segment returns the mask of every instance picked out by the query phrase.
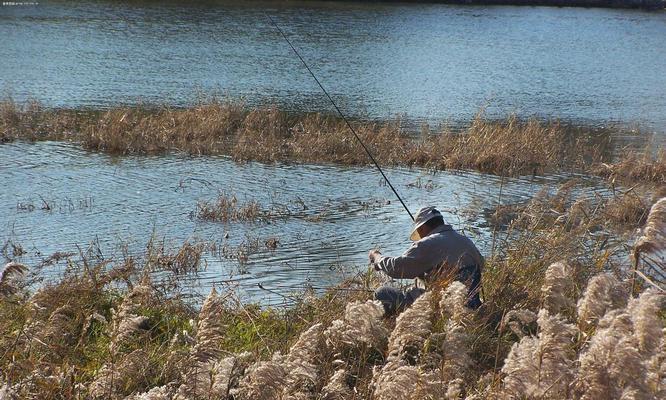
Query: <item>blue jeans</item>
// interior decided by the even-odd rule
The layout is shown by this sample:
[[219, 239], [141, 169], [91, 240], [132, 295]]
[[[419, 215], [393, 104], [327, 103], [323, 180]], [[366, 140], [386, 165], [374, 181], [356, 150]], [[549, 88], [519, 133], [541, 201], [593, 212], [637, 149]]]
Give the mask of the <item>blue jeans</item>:
[[[375, 299], [381, 302], [387, 315], [393, 314], [412, 304], [426, 290], [414, 287], [404, 292], [396, 288], [389, 286], [382, 286], [374, 292]], [[474, 310], [478, 309], [481, 305], [479, 294], [481, 282], [481, 271], [479, 267], [474, 265], [461, 268], [458, 273], [456, 280], [465, 284], [469, 289], [466, 306]]]
[[404, 292], [399, 289], [389, 286], [382, 286], [374, 292], [374, 297], [382, 303], [386, 314], [391, 315], [411, 305], [419, 296], [425, 292], [426, 290], [414, 287]]

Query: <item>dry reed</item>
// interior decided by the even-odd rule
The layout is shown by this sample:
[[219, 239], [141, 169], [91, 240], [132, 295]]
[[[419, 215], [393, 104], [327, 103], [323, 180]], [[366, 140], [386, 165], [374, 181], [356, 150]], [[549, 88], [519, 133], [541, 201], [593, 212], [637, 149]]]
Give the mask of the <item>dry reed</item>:
[[16, 288], [11, 281], [16, 277], [25, 273], [28, 269], [28, 267], [22, 264], [15, 262], [8, 262], [0, 271], [0, 296], [6, 296], [12, 294], [16, 292]]
[[643, 229], [643, 234], [637, 241], [634, 246], [634, 258], [637, 263], [641, 253], [652, 253], [666, 251], [666, 196], [653, 204], [648, 215], [646, 224]]
[[[368, 164], [368, 159], [339, 118], [317, 114], [292, 115], [272, 107], [249, 109], [241, 103], [214, 101], [184, 109], [145, 106], [119, 107], [105, 111], [49, 110], [32, 101], [22, 106], [9, 99], [0, 103], [0, 141], [58, 139], [77, 140], [87, 149], [119, 154], [151, 154], [180, 151], [192, 154], [227, 154], [240, 161], [255, 160], [266, 162], [293, 161], [315, 163]], [[511, 115], [503, 121], [488, 121], [480, 111], [465, 131], [453, 133], [445, 128], [438, 132], [430, 132], [427, 128], [417, 137], [403, 129], [400, 122], [375, 123], [358, 121], [353, 123], [359, 135], [383, 164], [417, 166], [445, 169], [473, 169], [488, 173], [507, 175], [533, 174], [566, 170], [578, 170], [596, 173], [616, 180], [662, 182], [666, 181], [666, 153], [662, 150], [655, 154], [649, 147], [613, 159], [614, 132], [592, 128], [577, 128], [564, 125], [556, 121], [542, 122], [532, 119], [524, 122]]]
[[268, 211], [263, 210], [258, 202], [251, 200], [243, 203], [239, 201], [235, 195], [222, 192], [213, 202], [203, 201], [198, 201], [194, 215], [199, 219], [209, 221], [225, 222], [250, 221], [267, 218], [269, 215]]
[[[146, 265], [130, 260], [111, 266], [89, 260], [74, 274], [64, 276], [60, 283], [45, 285], [32, 297], [24, 287], [0, 301], [0, 388], [15, 398], [66, 399], [83, 398], [186, 399], [230, 398], [239, 399], [311, 399], [522, 398], [531, 399], [662, 398], [666, 387], [665, 297], [657, 287], [642, 292], [638, 298], [630, 300], [625, 263], [611, 273], [598, 274], [630, 256], [625, 248], [596, 241], [584, 212], [576, 224], [554, 223], [560, 214], [573, 219], [572, 203], [564, 190], [545, 204], [532, 204], [528, 215], [517, 216], [529, 229], [521, 232], [510, 225], [505, 236], [498, 238], [497, 255], [488, 258], [484, 271], [484, 306], [476, 312], [465, 308], [466, 286], [456, 282], [428, 291], [394, 320], [386, 316], [380, 303], [368, 300], [369, 275], [359, 275], [339, 288], [363, 290], [333, 290], [318, 298], [307, 297], [285, 311], [232, 303], [231, 298], [212, 290], [198, 313], [190, 304], [168, 294], [161, 285], [142, 278], [157, 266], [155, 251], [145, 257]], [[178, 276], [182, 272], [165, 267], [159, 273]]]

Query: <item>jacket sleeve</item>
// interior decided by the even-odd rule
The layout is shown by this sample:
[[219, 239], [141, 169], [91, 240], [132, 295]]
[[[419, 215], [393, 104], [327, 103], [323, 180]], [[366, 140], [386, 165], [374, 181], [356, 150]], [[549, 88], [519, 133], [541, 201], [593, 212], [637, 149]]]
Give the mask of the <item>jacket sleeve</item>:
[[376, 263], [386, 274], [393, 278], [400, 279], [412, 279], [420, 276], [429, 271], [436, 266], [436, 262], [428, 252], [423, 242], [415, 242], [403, 255], [396, 257], [388, 257], [384, 256], [379, 259]]

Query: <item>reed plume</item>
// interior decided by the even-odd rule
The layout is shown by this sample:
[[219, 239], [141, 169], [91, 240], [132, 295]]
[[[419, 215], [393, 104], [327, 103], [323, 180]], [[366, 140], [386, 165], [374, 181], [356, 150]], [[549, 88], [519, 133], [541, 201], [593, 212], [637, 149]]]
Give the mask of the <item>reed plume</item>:
[[320, 400], [345, 400], [353, 396], [351, 385], [349, 383], [349, 372], [343, 368], [335, 371], [334, 373], [323, 388], [319, 397]]
[[0, 399], [3, 400], [16, 400], [18, 399], [18, 395], [14, 390], [12, 386], [8, 383], [3, 383], [0, 376]]
[[159, 386], [155, 387], [144, 393], [131, 395], [125, 398], [125, 400], [172, 400], [174, 393], [174, 384], [166, 384], [168, 385]]
[[111, 342], [109, 348], [112, 354], [116, 354], [120, 349], [121, 346], [135, 334], [147, 328], [148, 318], [143, 316], [137, 315], [141, 307], [149, 302], [153, 294], [153, 290], [147, 274], [138, 285], [134, 286], [130, 292], [125, 296], [117, 311], [112, 309], [112, 321], [110, 326], [111, 330]]
[[628, 292], [623, 284], [610, 274], [599, 274], [591, 278], [584, 292], [582, 297], [577, 304], [578, 326], [583, 330], [587, 330], [595, 326], [600, 319], [610, 310], [616, 309], [625, 306], [628, 298]]
[[450, 385], [457, 379], [465, 377], [466, 378], [475, 363], [470, 355], [470, 347], [469, 349], [470, 338], [463, 325], [455, 321], [449, 320], [446, 326], [446, 337], [443, 343], [441, 350], [443, 357], [441, 370], [442, 378]]
[[249, 367], [244, 377], [240, 382], [238, 388], [231, 390], [231, 394], [234, 399], [241, 400], [270, 400], [279, 399], [285, 387], [288, 373], [285, 369], [286, 361], [286, 357], [279, 353], [275, 353], [271, 361], [259, 361]]
[[585, 400], [604, 398], [616, 399], [625, 398], [649, 398], [646, 382], [646, 367], [642, 361], [638, 347], [638, 341], [632, 331], [632, 320], [624, 308], [608, 312], [599, 322], [595, 335], [591, 338], [588, 348], [579, 357], [579, 368], [574, 387], [576, 397]]
[[648, 215], [646, 223], [642, 231], [642, 236], [639, 237], [634, 246], [633, 255], [636, 265], [641, 253], [650, 253], [666, 251], [666, 197], [663, 197], [653, 204]]
[[200, 309], [197, 327], [196, 342], [184, 363], [182, 377], [182, 383], [179, 387], [174, 399], [180, 400], [204, 398], [210, 393], [214, 384], [214, 368], [222, 353], [220, 346], [224, 338], [224, 326], [220, 318], [223, 308], [223, 301], [213, 287]]
[[141, 349], [137, 349], [128, 354], [123, 354], [122, 351], [138, 333], [145, 333], [148, 328], [148, 318], [137, 314], [143, 306], [149, 303], [153, 296], [153, 289], [147, 274], [142, 279], [123, 299], [118, 309], [112, 309], [112, 322], [108, 325], [110, 341], [109, 350], [111, 359], [98, 370], [88, 388], [90, 395], [94, 398], [119, 398], [125, 390], [140, 382], [139, 377], [150, 369], [150, 359], [147, 353]]
[[666, 398], [666, 328], [662, 328], [660, 347], [655, 351], [654, 355], [648, 360], [647, 365], [648, 372], [647, 375], [647, 383], [650, 390], [654, 395], [655, 398]]
[[547, 268], [541, 290], [543, 301], [543, 307], [551, 314], [556, 314], [574, 305], [568, 294], [572, 288], [573, 281], [571, 277], [571, 272], [569, 267], [563, 262], [557, 262], [552, 264]]
[[508, 326], [510, 330], [520, 338], [521, 338], [530, 333], [530, 326], [537, 321], [537, 315], [532, 311], [524, 309], [520, 309], [516, 310], [512, 310], [505, 314], [504, 318], [502, 320], [502, 329]]
[[124, 397], [123, 392], [130, 391], [142, 383], [142, 378], [148, 380], [152, 374], [150, 370], [150, 356], [142, 349], [137, 349], [122, 357], [116, 363], [106, 364], [96, 373], [94, 380], [90, 384], [88, 388], [89, 394], [93, 399], [119, 399]]
[[220, 317], [224, 308], [223, 299], [218, 295], [216, 290], [213, 287], [203, 304], [199, 314], [196, 337], [196, 344], [194, 348], [195, 358], [201, 361], [218, 356], [220, 349], [220, 344], [224, 337], [225, 327]]
[[59, 307], [51, 313], [43, 330], [36, 335], [42, 340], [38, 341], [45, 344], [55, 344], [66, 345], [71, 343], [74, 337], [75, 323], [75, 310], [68, 304]]
[[414, 303], [397, 317], [395, 327], [390, 336], [388, 347], [388, 356], [384, 366], [373, 370], [372, 384], [375, 389], [374, 396], [378, 399], [386, 400], [391, 399], [405, 399], [410, 397], [422, 379], [421, 373], [416, 365], [426, 342], [432, 331], [432, 320], [434, 316], [434, 311], [432, 305], [432, 291], [427, 291], [416, 299]]
[[315, 391], [315, 387], [318, 380], [318, 369], [317, 365], [321, 356], [321, 351], [323, 343], [323, 325], [320, 323], [314, 325], [300, 335], [298, 340], [291, 348], [286, 358], [288, 371], [285, 382], [285, 387], [283, 393], [283, 397], [288, 398], [303, 398], [312, 397]]
[[410, 399], [416, 389], [420, 379], [419, 369], [415, 366], [409, 365], [402, 359], [389, 359], [381, 369], [377, 368], [373, 371], [374, 398], [378, 400], [399, 400]]
[[19, 275], [23, 275], [29, 268], [23, 264], [15, 262], [8, 262], [0, 271], [0, 296], [7, 296], [16, 293], [16, 288], [11, 282], [13, 278]]
[[577, 331], [574, 326], [569, 324], [559, 316], [551, 316], [546, 309], [541, 309], [538, 315], [539, 332], [537, 336], [524, 337], [517, 343], [513, 345], [502, 369], [504, 376], [502, 394], [506, 397], [511, 398], [525, 396], [529, 398], [548, 398], [555, 399], [566, 398], [568, 394], [568, 385], [572, 378], [572, 366], [574, 362], [573, 338]]
[[465, 305], [467, 301], [468, 293], [467, 287], [462, 283], [458, 281], [453, 281], [442, 291], [441, 298], [439, 305], [442, 315], [446, 318], [459, 322], [463, 320], [469, 314], [470, 310]]
[[645, 355], [650, 355], [656, 352], [663, 338], [663, 331], [662, 327], [663, 323], [659, 315], [664, 310], [664, 306], [666, 302], [666, 295], [655, 288], [650, 288], [642, 293], [637, 299], [632, 299], [626, 308], [631, 317], [635, 336], [638, 342], [639, 350]]
[[344, 318], [341, 320], [334, 320], [329, 328], [324, 331], [324, 336], [328, 345], [336, 351], [342, 351], [350, 349], [368, 348], [375, 349], [380, 351], [384, 349], [388, 335], [388, 331], [384, 326], [382, 319], [385, 310], [379, 301], [356, 301], [347, 304], [345, 310]]
[[416, 299], [414, 303], [397, 317], [395, 327], [390, 336], [388, 346], [388, 360], [406, 359], [413, 366], [425, 342], [431, 334], [434, 311], [432, 305], [432, 291], [427, 291]]
[[238, 355], [227, 357], [217, 362], [212, 369], [212, 384], [210, 392], [208, 395], [209, 398], [215, 398], [226, 399], [229, 395], [231, 389], [238, 386], [239, 381], [244, 373], [249, 364], [251, 357], [250, 352], [245, 352]]

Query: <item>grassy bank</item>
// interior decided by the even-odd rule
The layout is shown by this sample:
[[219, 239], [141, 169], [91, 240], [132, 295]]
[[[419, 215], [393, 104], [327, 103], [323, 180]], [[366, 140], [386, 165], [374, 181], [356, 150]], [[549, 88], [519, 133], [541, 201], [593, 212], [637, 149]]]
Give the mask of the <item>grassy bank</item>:
[[[601, 202], [573, 197], [570, 183], [551, 195], [543, 194], [512, 210], [513, 216], [503, 222], [484, 271], [483, 292], [484, 306], [475, 314], [462, 307], [465, 290], [455, 283], [442, 281], [397, 318], [383, 316], [382, 308], [370, 300], [370, 290], [382, 282], [379, 275], [370, 272], [352, 277], [318, 297], [300, 293], [287, 294], [297, 301], [285, 310], [240, 304], [232, 291], [213, 290], [200, 308], [180, 295], [183, 275], [195, 273], [204, 247], [190, 244], [171, 251], [150, 245], [144, 257], [109, 260], [71, 256], [64, 278], [30, 291], [41, 268], [48, 268], [55, 259], [47, 257], [41, 265], [5, 267], [0, 282], [0, 392], [7, 398], [73, 399], [77, 398], [134, 399], [372, 399], [463, 398], [471, 399], [660, 398], [666, 394], [666, 301], [662, 292], [640, 277], [632, 281], [631, 264], [647, 275], [650, 267], [666, 268], [655, 254], [664, 250], [666, 199], [636, 205], [630, 194]], [[640, 225], [641, 231], [629, 239], [639, 245], [629, 249], [621, 233]], [[224, 208], [233, 216], [234, 206]]]
[[[27, 140], [69, 140], [78, 142], [87, 149], [115, 154], [156, 154], [177, 151], [193, 154], [225, 154], [241, 161], [365, 164], [369, 162], [367, 156], [339, 118], [317, 114], [292, 115], [275, 108], [248, 109], [240, 103], [215, 101], [186, 109], [154, 108], [140, 106], [115, 108], [108, 110], [61, 110], [45, 109], [37, 103], [18, 104], [8, 100], [0, 103], [0, 141]], [[537, 174], [561, 171], [575, 171], [598, 174], [616, 180], [662, 182], [666, 180], [666, 150], [653, 150], [648, 143], [632, 149], [621, 149], [617, 138], [628, 133], [605, 129], [566, 126], [556, 121], [546, 122], [535, 120], [521, 121], [512, 115], [501, 121], [490, 121], [479, 114], [463, 132], [453, 132], [445, 128], [434, 130], [424, 127], [420, 133], [407, 132], [399, 122], [375, 123], [357, 121], [353, 123], [360, 136], [383, 165], [417, 166], [438, 169], [471, 169], [499, 175]]]

